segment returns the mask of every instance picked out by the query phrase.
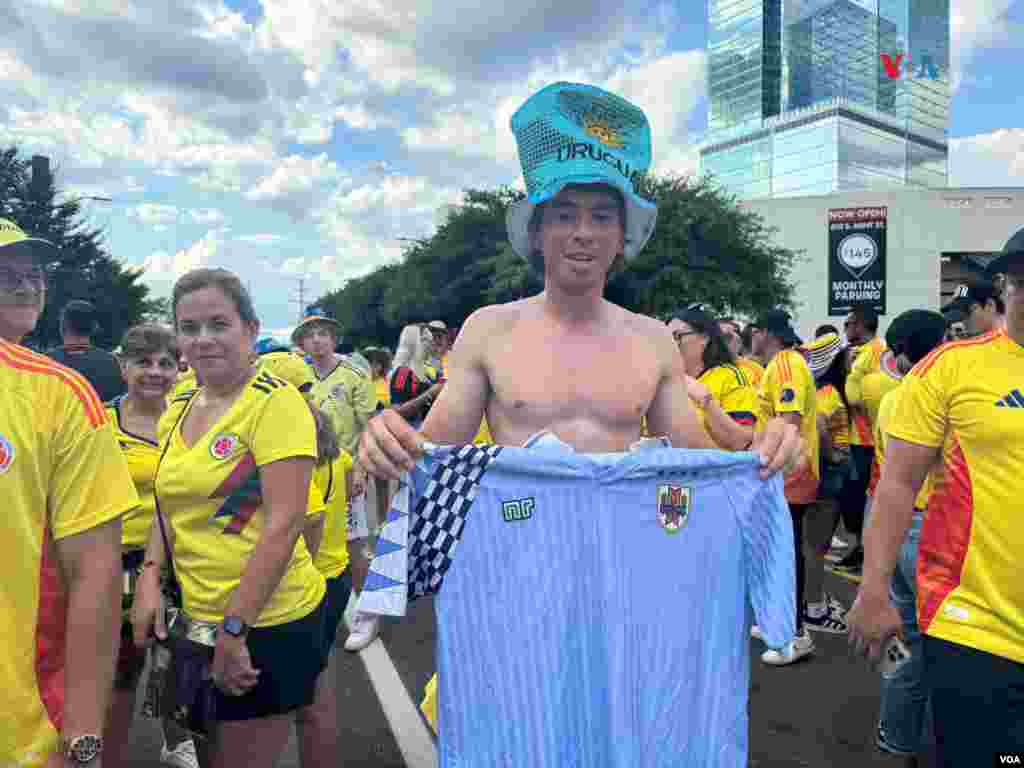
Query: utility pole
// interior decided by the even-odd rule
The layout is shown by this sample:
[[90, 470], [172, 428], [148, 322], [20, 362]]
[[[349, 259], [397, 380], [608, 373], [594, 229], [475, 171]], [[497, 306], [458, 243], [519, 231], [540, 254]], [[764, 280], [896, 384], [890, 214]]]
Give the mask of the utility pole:
[[297, 295], [292, 297], [290, 301], [298, 304], [297, 320], [301, 321], [302, 320], [306, 305], [305, 298], [305, 285], [307, 277], [305, 275], [301, 275], [295, 278], [298, 282]]

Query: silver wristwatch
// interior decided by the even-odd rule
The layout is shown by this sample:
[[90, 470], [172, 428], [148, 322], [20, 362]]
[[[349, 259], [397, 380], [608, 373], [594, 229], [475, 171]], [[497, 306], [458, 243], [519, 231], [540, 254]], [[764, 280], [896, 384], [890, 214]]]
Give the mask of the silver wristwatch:
[[101, 754], [103, 746], [103, 739], [99, 736], [92, 734], [85, 734], [69, 739], [63, 739], [61, 743], [61, 750], [65, 758], [73, 764], [81, 766], [88, 766]]

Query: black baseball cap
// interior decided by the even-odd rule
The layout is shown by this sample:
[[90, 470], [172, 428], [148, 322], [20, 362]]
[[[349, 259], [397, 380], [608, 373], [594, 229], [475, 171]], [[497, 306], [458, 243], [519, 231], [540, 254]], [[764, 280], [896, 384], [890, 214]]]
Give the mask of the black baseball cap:
[[955, 310], [968, 314], [971, 305], [976, 303], [984, 306], [989, 300], [998, 299], [999, 293], [993, 281], [986, 279], [976, 279], [959, 285], [954, 289], [953, 300], [942, 308], [943, 313]]
[[792, 327], [789, 313], [781, 309], [774, 309], [763, 313], [751, 325], [755, 328], [763, 330], [776, 336], [786, 345], [797, 345], [803, 342]]
[[989, 264], [986, 270], [989, 276], [1011, 273], [1018, 274], [1024, 273], [1024, 229], [1021, 229], [1009, 239], [1000, 255]]

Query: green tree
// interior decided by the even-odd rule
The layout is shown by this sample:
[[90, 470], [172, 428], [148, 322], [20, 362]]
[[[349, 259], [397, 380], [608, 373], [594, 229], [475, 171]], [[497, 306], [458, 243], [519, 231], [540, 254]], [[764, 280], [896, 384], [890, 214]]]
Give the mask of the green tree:
[[[759, 216], [738, 206], [735, 199], [720, 192], [710, 181], [675, 177], [649, 177], [644, 181], [643, 194], [658, 204], [658, 220], [654, 235], [639, 256], [610, 278], [606, 291], [608, 299], [639, 313], [659, 316], [684, 303], [703, 302], [722, 314], [753, 316], [767, 308], [792, 306], [791, 274], [799, 255], [771, 244], [771, 232]], [[515, 189], [502, 188], [495, 190], [471, 190], [431, 237], [413, 242], [400, 264], [384, 267], [321, 299], [334, 313], [354, 343], [394, 343], [403, 324], [440, 318], [457, 327], [474, 309], [487, 304], [511, 301], [541, 292], [544, 281], [511, 249], [504, 224], [507, 206], [524, 195]]]
[[93, 302], [99, 311], [101, 329], [94, 341], [100, 346], [115, 347], [125, 330], [159, 308], [148, 297], [148, 287], [139, 282], [141, 273], [124, 265], [109, 254], [102, 230], [89, 228], [83, 221], [80, 202], [76, 198], [58, 202], [59, 191], [52, 175], [48, 178], [32, 178], [30, 161], [20, 157], [16, 146], [0, 151], [0, 216], [14, 220], [26, 231], [54, 242], [57, 247], [57, 255], [46, 267], [49, 276], [46, 306], [35, 331], [25, 342], [43, 350], [60, 342], [59, 316], [61, 308], [71, 299], [84, 299]]
[[654, 234], [645, 248], [609, 286], [608, 297], [637, 312], [659, 316], [682, 304], [702, 302], [721, 314], [753, 316], [772, 307], [792, 308], [793, 290], [791, 274], [799, 258], [797, 253], [772, 245], [772, 233], [759, 216], [738, 206], [735, 199], [720, 191], [711, 180], [680, 177], [653, 177], [645, 180], [644, 195], [658, 204], [658, 219]]

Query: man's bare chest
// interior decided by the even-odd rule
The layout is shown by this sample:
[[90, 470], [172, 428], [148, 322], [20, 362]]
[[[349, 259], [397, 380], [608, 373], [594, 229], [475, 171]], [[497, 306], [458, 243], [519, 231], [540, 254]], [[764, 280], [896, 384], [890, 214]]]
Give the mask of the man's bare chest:
[[658, 361], [653, 349], [643, 340], [630, 337], [568, 339], [530, 334], [509, 334], [487, 352], [487, 364], [491, 395], [490, 409], [496, 407], [513, 420], [545, 425], [573, 419], [584, 419], [608, 423], [636, 424], [646, 411], [654, 397], [658, 379]]

